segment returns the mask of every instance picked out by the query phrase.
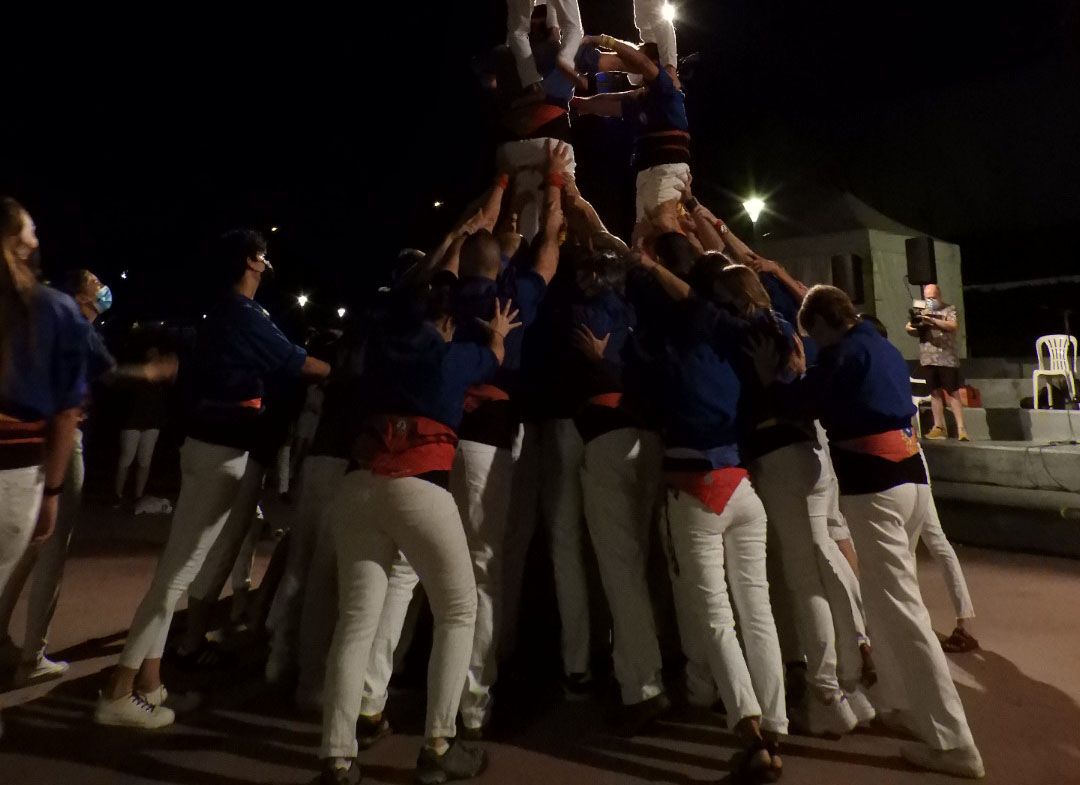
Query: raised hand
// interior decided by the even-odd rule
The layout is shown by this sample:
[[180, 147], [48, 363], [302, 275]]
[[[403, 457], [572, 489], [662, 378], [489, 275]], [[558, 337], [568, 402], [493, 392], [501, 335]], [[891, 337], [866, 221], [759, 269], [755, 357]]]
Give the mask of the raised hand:
[[588, 359], [596, 361], [602, 360], [610, 340], [610, 332], [599, 339], [587, 325], [581, 324], [576, 329], [572, 338], [575, 347], [582, 351]]
[[512, 300], [508, 299], [503, 304], [496, 298], [495, 305], [495, 313], [491, 320], [486, 321], [480, 320], [488, 329], [492, 333], [504, 338], [512, 331], [522, 326], [521, 322], [516, 321], [520, 311], [513, 308]]

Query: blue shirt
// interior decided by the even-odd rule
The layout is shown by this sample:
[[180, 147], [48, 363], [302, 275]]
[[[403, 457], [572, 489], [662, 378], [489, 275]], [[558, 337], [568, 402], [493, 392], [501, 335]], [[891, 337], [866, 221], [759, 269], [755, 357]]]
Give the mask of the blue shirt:
[[30, 306], [31, 331], [17, 331], [10, 344], [9, 372], [0, 381], [0, 413], [28, 422], [51, 418], [59, 412], [80, 406], [86, 395], [87, 342], [90, 326], [69, 296], [44, 285], [38, 285], [34, 290]]
[[689, 132], [689, 125], [686, 110], [684, 93], [676, 88], [667, 70], [659, 67], [658, 77], [642, 90], [634, 92], [623, 99], [623, 116], [630, 124], [636, 134], [641, 135], [675, 130]]
[[726, 454], [737, 455], [739, 404], [742, 386], [732, 362], [742, 347], [743, 324], [704, 301], [692, 297], [675, 306], [673, 323], [669, 332], [663, 367], [663, 393], [664, 440], [667, 447], [688, 448], [705, 452], [723, 448]]
[[231, 293], [209, 316], [200, 332], [192, 365], [190, 383], [192, 413], [189, 434], [203, 441], [249, 449], [257, 429], [256, 419], [262, 408], [251, 403], [265, 396], [267, 378], [273, 374], [297, 379], [307, 356], [306, 351], [290, 341], [272, 321], [267, 313], [257, 302], [235, 292]]
[[93, 383], [114, 369], [117, 364], [115, 359], [110, 352], [102, 336], [91, 324], [88, 332], [87, 351], [88, 355], [87, 364], [87, 375], [89, 383]]
[[517, 318], [523, 326], [511, 332], [504, 341], [505, 359], [497, 374], [497, 384], [509, 393], [520, 364], [525, 328], [535, 322], [547, 288], [546, 280], [533, 270], [507, 267], [496, 280], [473, 276], [463, 277], [456, 295], [454, 343], [472, 343], [487, 347], [488, 331], [478, 320], [489, 321], [494, 315], [496, 297], [504, 306], [508, 299], [519, 312]]
[[[542, 86], [548, 103], [566, 108], [574, 94], [575, 86], [567, 74], [557, 67], [557, 59], [560, 47], [546, 43], [532, 48], [538, 73], [543, 74]], [[581, 46], [575, 57], [575, 67], [577, 71], [588, 74], [595, 74], [599, 67], [600, 52], [595, 46]]]
[[489, 380], [498, 366], [497, 358], [490, 348], [471, 342], [446, 342], [434, 326], [426, 322], [413, 329], [400, 333], [378, 333], [373, 337], [367, 353], [367, 362], [360, 386], [364, 398], [362, 406], [366, 415], [389, 414], [419, 416], [437, 421], [455, 430], [460, 427], [466, 393], [469, 387]]
[[[773, 309], [779, 313], [790, 325], [798, 325], [798, 314], [801, 304], [790, 291], [773, 273], [760, 273], [759, 278], [770, 298]], [[808, 336], [801, 336], [808, 365], [816, 362], [819, 349], [816, 343]]]
[[817, 363], [810, 367], [802, 379], [789, 384], [774, 384], [770, 390], [782, 408], [793, 414], [819, 418], [831, 442], [839, 441], [910, 427], [916, 409], [912, 402], [909, 367], [899, 351], [868, 322], [859, 322], [836, 344], [821, 349]]

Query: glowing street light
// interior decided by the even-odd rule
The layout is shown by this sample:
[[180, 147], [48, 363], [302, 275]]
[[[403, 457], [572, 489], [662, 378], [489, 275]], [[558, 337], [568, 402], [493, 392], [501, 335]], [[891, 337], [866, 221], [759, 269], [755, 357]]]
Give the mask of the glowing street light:
[[344, 318], [346, 314], [346, 309], [343, 307], [339, 307], [337, 310], [337, 314], [339, 318]]
[[436, 209], [440, 208], [443, 206], [443, 202], [437, 200], [433, 202], [433, 207]]
[[309, 300], [309, 298], [304, 294], [300, 294], [297, 298], [298, 305], [302, 308], [306, 306]]
[[744, 209], [750, 218], [752, 223], [755, 224], [766, 207], [765, 201], [758, 197], [753, 197], [741, 203]]
[[121, 272], [120, 277], [121, 279], [126, 280], [128, 276], [128, 274], [126, 270]]
[[673, 23], [676, 17], [676, 7], [669, 2], [665, 2], [662, 7], [661, 12], [662, 17], [665, 21]]
[[205, 314], [202, 314], [202, 319], [206, 319], [207, 318], [207, 314], [203, 313]]
[[279, 229], [279, 227], [275, 226], [271, 226], [270, 229], [271, 233], [276, 233]]

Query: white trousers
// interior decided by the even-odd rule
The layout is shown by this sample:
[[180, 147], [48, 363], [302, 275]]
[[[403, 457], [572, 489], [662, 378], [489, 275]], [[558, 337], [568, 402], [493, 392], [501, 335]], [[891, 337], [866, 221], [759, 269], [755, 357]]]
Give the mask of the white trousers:
[[[386, 596], [373, 643], [365, 677], [360, 713], [367, 716], [379, 715], [385, 708], [388, 698], [388, 689], [397, 661], [397, 650], [408, 621], [410, 609], [417, 607], [413, 600], [420, 578], [401, 552], [396, 555], [389, 572]], [[464, 715], [464, 696], [461, 709]]]
[[57, 522], [53, 534], [45, 542], [28, 544], [5, 585], [0, 600], [0, 630], [7, 631], [16, 604], [28, 580], [32, 577], [27, 603], [27, 615], [22, 650], [23, 662], [37, 662], [45, 653], [49, 628], [57, 607], [64, 570], [74, 528], [81, 513], [82, 490], [85, 474], [83, 439], [82, 431], [76, 429], [73, 450], [59, 501]]
[[144, 493], [156, 444], [160, 433], [159, 429], [136, 430], [132, 429], [123, 429], [120, 433], [120, 451], [115, 489], [117, 498], [122, 496], [129, 470], [133, 462], [137, 464], [135, 494], [136, 499], [141, 498]]
[[434, 640], [428, 671], [427, 737], [453, 737], [456, 733], [455, 722], [468, 665], [476, 615], [476, 588], [465, 535], [453, 497], [440, 487], [419, 478], [386, 478], [363, 470], [346, 474], [328, 514], [337, 552], [339, 591], [338, 619], [327, 664], [321, 758], [357, 756], [356, 723], [360, 713], [364, 689], [364, 671], [355, 664], [368, 662], [385, 604], [390, 570], [400, 550], [415, 568], [429, 596], [434, 618]]
[[[975, 614], [969, 591], [956, 552], [943, 531], [932, 492], [925, 519], [917, 536], [926, 546], [931, 555], [942, 569], [947, 589], [954, 608], [957, 619], [973, 619]], [[928, 478], [931, 473], [923, 453], [922, 458]]]
[[481, 728], [491, 718], [491, 690], [497, 677], [498, 652], [497, 647], [501, 631], [503, 556], [507, 527], [514, 464], [512, 450], [462, 439], [458, 445], [450, 478], [450, 488], [459, 509], [469, 547], [477, 590], [477, 615], [471, 657], [460, 708], [463, 724], [470, 728]]
[[38, 520], [44, 485], [44, 476], [40, 465], [21, 468], [0, 470], [0, 589], [7, 591], [11, 576], [24, 557]]
[[613, 656], [615, 675], [620, 685], [623, 704], [630, 705], [649, 699], [663, 692], [662, 665], [646, 573], [653, 505], [643, 492], [648, 484], [642, 474], [642, 445], [639, 429], [621, 428], [596, 437], [585, 444], [585, 459], [581, 475], [586, 522], [597, 557], [601, 579], [612, 616], [614, 632]]
[[832, 613], [836, 637], [837, 673], [840, 684], [848, 692], [855, 691], [862, 674], [862, 663], [860, 646], [869, 642], [859, 580], [847, 559], [839, 549], [837, 542], [851, 539], [851, 533], [839, 506], [839, 487], [831, 461], [827, 437], [819, 422], [815, 421], [821, 453], [822, 472], [829, 487], [828, 525], [826, 537], [821, 537], [819, 531], [815, 531], [819, 571]]
[[284, 667], [296, 662], [301, 614], [312, 568], [317, 543], [325, 535], [325, 511], [346, 471], [348, 461], [343, 458], [319, 455], [306, 457], [300, 468], [300, 493], [291, 530], [286, 568], [271, 606], [267, 623], [272, 631], [271, 644], [272, 657]]
[[662, 12], [665, 0], [633, 0], [635, 25], [638, 29], [642, 42], [647, 43], [652, 42], [657, 44], [661, 65], [678, 67], [678, 59], [675, 32], [673, 23], [664, 19]]
[[870, 631], [874, 641], [882, 702], [887, 709], [904, 709], [910, 713], [914, 731], [921, 740], [937, 749], [951, 749], [973, 745], [971, 733], [944, 654], [932, 627], [928, 611], [923, 603], [916, 573], [914, 547], [919, 527], [925, 519], [931, 496], [929, 486], [907, 483], [876, 494], [840, 496], [841, 507], [850, 525], [859, 554], [862, 592]]
[[181, 487], [168, 540], [159, 560], [150, 586], [136, 612], [119, 663], [123, 668], [138, 669], [145, 659], [160, 659], [164, 650], [175, 607], [194, 580], [226, 523], [236, 497], [240, 490], [249, 461], [247, 451], [208, 443], [188, 437], [181, 448]]
[[836, 637], [832, 613], [818, 565], [814, 544], [827, 538], [827, 519], [831, 488], [822, 470], [823, 452], [808, 442], [798, 442], [777, 449], [755, 460], [749, 468], [753, 485], [761, 500], [768, 518], [770, 556], [777, 555], [787, 594], [778, 600], [790, 607], [798, 644], [807, 661], [807, 682], [828, 703], [838, 691]]
[[[689, 493], [671, 490], [666, 494], [674, 561], [679, 573], [687, 581], [695, 618], [704, 631], [708, 661], [727, 711], [729, 728], [748, 717], [761, 717], [762, 729], [786, 734], [787, 726], [782, 660], [770, 603], [766, 569], [766, 514], [749, 480], [740, 483], [722, 513], [718, 515]], [[735, 627], [732, 599], [739, 618], [739, 627], [746, 649], [745, 657]]]
[[503, 619], [503, 651], [509, 653], [516, 638], [526, 557], [539, 519], [548, 527], [557, 601], [561, 623], [561, 650], [564, 674], [588, 673], [590, 656], [590, 627], [585, 558], [581, 472], [584, 460], [584, 445], [572, 419], [556, 419], [537, 424], [526, 424], [512, 485], [510, 522], [505, 547], [505, 601]]
[[[549, 143], [553, 144], [558, 141], [542, 137], [530, 139], [517, 140], [503, 143], [496, 149], [496, 164], [498, 171], [514, 173], [514, 193], [524, 195], [518, 218], [518, 231], [530, 243], [539, 232], [543, 206], [544, 168], [546, 161], [546, 149]], [[576, 170], [573, 146], [568, 144], [569, 162], [566, 172], [572, 177]]]
[[235, 492], [227, 519], [188, 590], [189, 597], [204, 602], [216, 602], [233, 574], [232, 586], [235, 590], [249, 587], [255, 545], [262, 524], [254, 515], [262, 492], [266, 468], [253, 458], [246, 461], [245, 471]]
[[682, 198], [682, 188], [690, 182], [690, 166], [684, 162], [675, 164], [660, 164], [638, 172], [636, 179], [636, 218], [639, 222], [662, 203]]
[[[507, 0], [507, 25], [508, 35], [507, 44], [515, 58], [521, 84], [526, 87], [540, 82], [542, 78], [536, 67], [528, 34], [530, 29], [531, 16], [534, 4], [533, 0]], [[550, 15], [553, 10], [562, 36], [559, 61], [572, 69], [576, 55], [581, 45], [584, 34], [577, 0], [547, 0]]]
[[686, 659], [684, 676], [688, 702], [695, 707], [711, 707], [720, 696], [710, 665], [706, 637], [706, 626], [695, 610], [695, 589], [688, 574], [684, 573], [679, 565], [672, 545], [671, 520], [666, 506], [660, 518], [660, 540], [664, 553], [673, 590], [673, 601], [682, 652]]

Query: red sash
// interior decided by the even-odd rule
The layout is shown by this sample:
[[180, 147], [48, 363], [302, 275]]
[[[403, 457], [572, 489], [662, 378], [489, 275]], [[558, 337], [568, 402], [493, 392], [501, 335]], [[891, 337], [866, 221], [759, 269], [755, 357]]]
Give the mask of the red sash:
[[453, 429], [432, 419], [416, 416], [380, 415], [370, 420], [354, 446], [353, 457], [360, 467], [382, 476], [395, 477], [415, 476], [434, 471], [449, 471], [452, 467], [458, 437]]
[[613, 392], [609, 393], [605, 393], [593, 396], [587, 400], [589, 404], [614, 409], [618, 409], [621, 405], [623, 394], [620, 392]]
[[38, 443], [44, 443], [47, 426], [46, 420], [28, 421], [23, 421], [7, 415], [0, 413], [0, 445], [8, 445]]
[[670, 488], [691, 494], [717, 515], [722, 513], [731, 497], [743, 479], [748, 478], [748, 473], [745, 469], [737, 467], [725, 467], [706, 472], [665, 472], [665, 481]]
[[490, 401], [505, 401], [510, 399], [509, 393], [498, 387], [490, 384], [472, 385], [467, 391], [464, 403], [464, 411], [467, 413], [472, 413], [484, 403]]
[[836, 448], [852, 452], [879, 457], [897, 463], [912, 457], [919, 452], [918, 440], [914, 432], [907, 429], [899, 429], [860, 437], [833, 443]]

